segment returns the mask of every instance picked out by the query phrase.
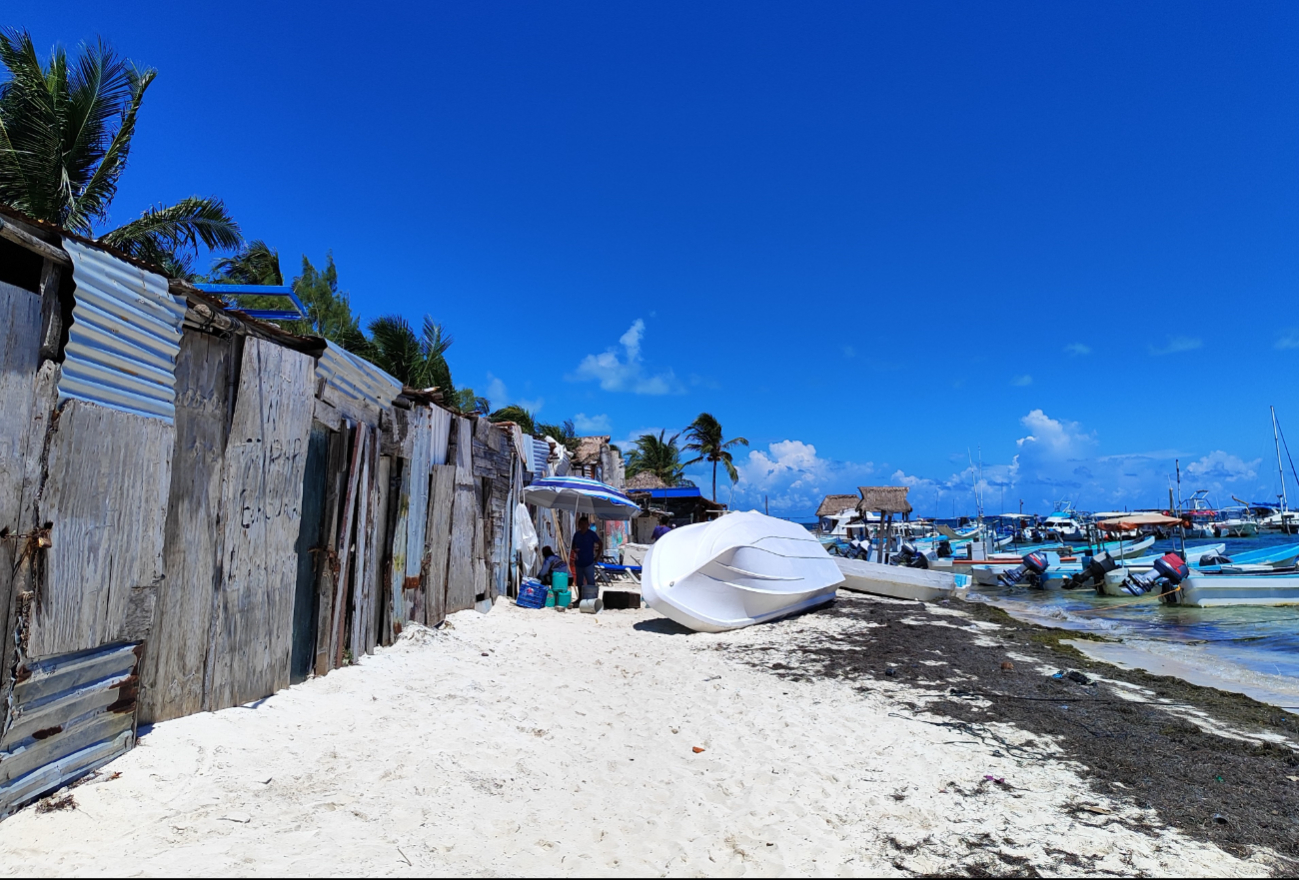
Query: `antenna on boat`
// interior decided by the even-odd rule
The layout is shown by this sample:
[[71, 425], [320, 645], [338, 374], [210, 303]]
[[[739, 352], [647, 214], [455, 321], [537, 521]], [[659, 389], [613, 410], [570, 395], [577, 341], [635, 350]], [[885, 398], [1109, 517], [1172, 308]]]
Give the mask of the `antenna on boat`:
[[1286, 521], [1287, 499], [1283, 467], [1282, 463], [1279, 430], [1274, 406], [1270, 406], [1270, 409], [1274, 432], [1274, 441], [1278, 466], [1278, 472], [1281, 482], [1281, 518], [1282, 532], [1286, 531]]
[[1182, 559], [1185, 561], [1187, 557], [1186, 552], [1186, 538], [1184, 521], [1181, 516], [1181, 507], [1182, 501], [1180, 489], [1181, 484], [1180, 473], [1180, 460], [1175, 458], [1175, 464], [1177, 483], [1177, 515], [1179, 519], [1179, 533], [1181, 537], [1182, 550], [1181, 553]]

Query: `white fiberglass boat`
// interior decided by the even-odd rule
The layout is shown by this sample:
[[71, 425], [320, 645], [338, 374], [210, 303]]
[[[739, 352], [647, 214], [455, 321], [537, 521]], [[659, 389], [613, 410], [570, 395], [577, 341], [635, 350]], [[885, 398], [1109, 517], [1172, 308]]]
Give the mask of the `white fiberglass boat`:
[[1235, 574], [1193, 574], [1182, 582], [1176, 589], [1165, 592], [1160, 598], [1167, 604], [1201, 607], [1299, 605], [1299, 574], [1293, 573], [1260, 572]]
[[850, 559], [835, 559], [844, 579], [842, 589], [901, 599], [910, 599], [920, 601], [934, 601], [952, 597], [963, 598], [972, 580], [968, 575], [876, 563]]
[[813, 535], [799, 525], [753, 511], [732, 513], [709, 522], [677, 528], [655, 542], [643, 565], [642, 596], [653, 610], [691, 629], [703, 632], [720, 632], [780, 618], [831, 601], [843, 579], [839, 567]]

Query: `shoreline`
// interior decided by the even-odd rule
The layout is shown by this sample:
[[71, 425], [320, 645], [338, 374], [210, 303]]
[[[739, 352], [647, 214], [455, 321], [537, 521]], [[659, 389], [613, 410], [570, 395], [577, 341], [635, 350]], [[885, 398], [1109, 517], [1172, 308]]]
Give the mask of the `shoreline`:
[[[982, 676], [998, 683], [1007, 634], [1022, 684], [1037, 684], [1034, 654], [1059, 651], [987, 609], [844, 596], [825, 609], [769, 624], [716, 635], [691, 633], [645, 609], [589, 615], [525, 610], [501, 603], [489, 615], [458, 611], [441, 629], [412, 628], [391, 648], [253, 704], [156, 724], [135, 749], [83, 783], [16, 814], [0, 827], [0, 874], [246, 875], [256, 873], [615, 875], [820, 874], [1176, 874], [1261, 877], [1287, 866], [1284, 838], [1241, 841], [1195, 827], [1102, 781], [1105, 771], [1092, 757], [1075, 753], [1074, 731], [1041, 731], [1030, 718], [992, 717], [967, 696]], [[870, 665], [929, 645], [948, 653], [919, 657], [893, 675], [868, 673]], [[1186, 723], [1175, 735], [1230, 743]]]
[[[1107, 628], [1087, 627], [1084, 622], [1089, 619], [1070, 615], [1062, 618], [1034, 611], [1031, 607], [1004, 601], [995, 596], [980, 594], [972, 604], [985, 604], [997, 608], [1015, 620], [1049, 629], [1056, 629], [1075, 634], [1077, 640], [1072, 646], [1093, 660], [1132, 670], [1141, 670], [1157, 676], [1175, 677], [1202, 687], [1237, 693], [1288, 712], [1299, 713], [1299, 682], [1288, 676], [1264, 673], [1236, 663], [1227, 664], [1203, 651], [1197, 642], [1159, 642], [1136, 635], [1115, 632], [1113, 625]], [[1202, 657], [1176, 657], [1179, 650], [1188, 655], [1200, 649]]]

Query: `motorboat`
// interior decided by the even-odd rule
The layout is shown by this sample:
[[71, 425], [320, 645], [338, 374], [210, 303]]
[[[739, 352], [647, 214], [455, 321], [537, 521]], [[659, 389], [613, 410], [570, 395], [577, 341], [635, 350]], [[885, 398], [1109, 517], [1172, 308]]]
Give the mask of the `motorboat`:
[[831, 601], [844, 577], [833, 558], [809, 531], [795, 523], [751, 511], [731, 513], [708, 522], [675, 528], [654, 543], [644, 562], [641, 590], [646, 603], [657, 612], [697, 632], [722, 632], [788, 616]]
[[[1299, 544], [1279, 545], [1227, 556], [1223, 555], [1224, 545], [1209, 545], [1218, 548], [1205, 552], [1194, 552], [1202, 548], [1187, 548], [1186, 559], [1193, 574], [1217, 577], [1237, 575], [1278, 574], [1280, 570], [1292, 568], [1299, 559]], [[1158, 557], [1153, 556], [1135, 560], [1132, 564], [1106, 574], [1101, 592], [1105, 595], [1118, 596], [1139, 596], [1145, 594], [1147, 584], [1144, 579], [1131, 577], [1147, 573]], [[1188, 604], [1177, 601], [1173, 604]]]
[[1161, 593], [1160, 598], [1166, 604], [1199, 607], [1299, 605], [1299, 573], [1270, 571], [1246, 573], [1193, 573], [1179, 584]]

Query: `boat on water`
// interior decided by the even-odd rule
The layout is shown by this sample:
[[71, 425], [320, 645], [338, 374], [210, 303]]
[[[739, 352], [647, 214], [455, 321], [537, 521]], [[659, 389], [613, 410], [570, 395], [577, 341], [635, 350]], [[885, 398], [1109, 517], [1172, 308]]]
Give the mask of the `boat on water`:
[[1256, 571], [1247, 573], [1221, 573], [1193, 572], [1173, 588], [1160, 593], [1160, 601], [1170, 605], [1199, 607], [1299, 605], [1299, 572]]
[[697, 632], [722, 632], [784, 617], [831, 601], [844, 577], [835, 561], [814, 536], [798, 524], [752, 511], [731, 513], [711, 521], [674, 529], [656, 541], [643, 563], [642, 596], [653, 610]]
[[[1186, 559], [1192, 576], [1225, 577], [1239, 575], [1277, 575], [1293, 569], [1299, 557], [1299, 544], [1286, 544], [1226, 556], [1221, 550], [1195, 556], [1187, 547]], [[1134, 567], [1126, 567], [1107, 573], [1104, 578], [1103, 594], [1115, 596], [1140, 596], [1153, 591], [1148, 567], [1138, 572]], [[1181, 601], [1178, 590], [1159, 596], [1167, 602], [1167, 595], [1175, 595], [1172, 604], [1191, 604]], [[1224, 604], [1259, 604], [1245, 601]], [[1237, 593], [1243, 598], [1247, 598], [1247, 593]], [[1151, 557], [1151, 568], [1155, 558]]]
[[[967, 569], [976, 584], [988, 587], [1004, 586], [1001, 576], [1023, 565], [1025, 557], [1034, 554], [1044, 554], [1053, 561], [1049, 572], [1056, 573], [1064, 566], [1069, 566], [1069, 573], [1043, 579], [1040, 585], [1044, 588], [1060, 588], [1067, 577], [1082, 571], [1084, 555], [1080, 553], [1065, 555], [1060, 554], [1060, 545], [1040, 545], [1029, 549], [1025, 554], [1016, 556], [998, 555], [984, 561], [962, 560], [953, 560], [953, 569], [958, 571]], [[1154, 535], [1141, 538], [1123, 541], [1109, 541], [1093, 546], [1087, 556], [1099, 556], [1104, 553], [1117, 561], [1140, 555], [1155, 543]]]

